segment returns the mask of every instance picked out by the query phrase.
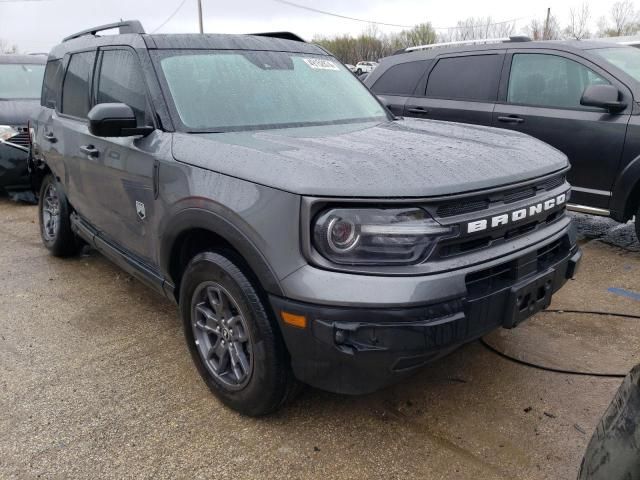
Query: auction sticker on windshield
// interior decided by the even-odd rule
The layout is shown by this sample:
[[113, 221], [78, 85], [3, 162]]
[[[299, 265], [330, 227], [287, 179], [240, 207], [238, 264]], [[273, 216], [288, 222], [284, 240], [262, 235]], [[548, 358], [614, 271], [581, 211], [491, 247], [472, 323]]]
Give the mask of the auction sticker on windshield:
[[339, 69], [337, 65], [333, 62], [329, 60], [324, 59], [304, 58], [303, 60], [310, 68], [318, 70], [334, 70], [338, 71]]

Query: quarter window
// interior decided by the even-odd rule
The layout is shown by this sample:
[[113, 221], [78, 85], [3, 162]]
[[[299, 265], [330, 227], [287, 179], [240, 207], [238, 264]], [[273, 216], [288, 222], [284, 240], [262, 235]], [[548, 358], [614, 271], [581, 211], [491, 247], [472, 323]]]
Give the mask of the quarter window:
[[592, 85], [610, 84], [607, 80], [587, 67], [573, 60], [555, 55], [543, 54], [517, 54], [513, 56], [507, 97], [508, 103], [557, 108], [589, 108], [580, 105], [580, 100], [586, 87]]
[[55, 108], [57, 103], [63, 76], [63, 71], [62, 60], [53, 60], [48, 62], [45, 70], [42, 91], [41, 105], [50, 108]]
[[82, 118], [86, 118], [90, 108], [90, 101], [89, 86], [93, 71], [95, 56], [95, 52], [84, 52], [72, 55], [66, 73], [63, 86], [62, 111], [65, 114]]
[[409, 95], [413, 94], [415, 88], [420, 78], [424, 73], [429, 63], [428, 61], [416, 61], [414, 62], [408, 62], [392, 66], [377, 80], [371, 88], [374, 93], [378, 94], [401, 95]]
[[499, 80], [499, 76], [502, 59], [502, 55], [494, 54], [490, 55], [479, 55], [443, 58], [438, 61], [429, 76], [426, 92], [426, 97], [491, 102], [496, 101]]
[[147, 113], [146, 89], [139, 65], [134, 53], [128, 50], [110, 50], [103, 53], [98, 83], [97, 103], [123, 103], [129, 105], [133, 110], [139, 125], [144, 125], [148, 123]]

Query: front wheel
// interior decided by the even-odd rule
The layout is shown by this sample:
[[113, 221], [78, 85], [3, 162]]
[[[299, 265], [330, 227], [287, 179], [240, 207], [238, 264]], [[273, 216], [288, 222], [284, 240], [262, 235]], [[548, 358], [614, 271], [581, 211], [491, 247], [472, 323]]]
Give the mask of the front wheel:
[[43, 180], [41, 185], [38, 206], [39, 220], [41, 237], [44, 245], [54, 256], [63, 257], [71, 256], [77, 253], [81, 247], [81, 243], [79, 239], [73, 232], [71, 228], [71, 209], [60, 184], [53, 175], [49, 174]]
[[362, 73], [362, 69], [358, 68], [356, 71], [356, 73], [359, 77]]
[[271, 321], [268, 307], [234, 258], [212, 252], [198, 254], [189, 262], [182, 280], [180, 290], [180, 308], [183, 319], [185, 336], [197, 369], [210, 389], [223, 403], [245, 415], [258, 416], [270, 413], [281, 407], [293, 394], [296, 384], [292, 374], [285, 346], [275, 323]]

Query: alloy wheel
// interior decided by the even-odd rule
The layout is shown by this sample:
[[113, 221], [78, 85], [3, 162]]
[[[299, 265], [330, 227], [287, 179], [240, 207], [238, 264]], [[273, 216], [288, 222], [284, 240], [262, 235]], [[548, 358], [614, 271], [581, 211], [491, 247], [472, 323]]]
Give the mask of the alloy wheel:
[[192, 328], [195, 342], [202, 361], [212, 376], [231, 390], [238, 390], [244, 387], [250, 380], [253, 370], [253, 358], [251, 337], [245, 317], [239, 308], [237, 303], [229, 291], [216, 282], [206, 282], [198, 287], [194, 293], [192, 305]]
[[57, 238], [60, 222], [60, 199], [56, 188], [53, 184], [49, 184], [46, 189], [43, 200], [42, 213], [42, 221], [43, 235], [47, 241], [53, 241]]

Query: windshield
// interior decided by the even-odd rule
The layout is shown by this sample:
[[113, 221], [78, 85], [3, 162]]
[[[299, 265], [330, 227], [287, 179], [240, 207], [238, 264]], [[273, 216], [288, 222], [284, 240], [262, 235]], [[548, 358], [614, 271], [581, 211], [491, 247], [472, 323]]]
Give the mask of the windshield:
[[0, 99], [4, 100], [21, 99], [39, 99], [41, 95], [42, 84], [45, 66], [41, 64], [0, 64]]
[[627, 47], [621, 48], [611, 47], [592, 50], [595, 53], [624, 72], [640, 82], [640, 50], [632, 47]]
[[168, 52], [160, 52], [160, 65], [171, 97], [180, 120], [189, 131], [227, 131], [357, 122], [388, 119], [386, 112], [363, 84], [333, 57], [282, 52], [222, 51], [210, 51]]

